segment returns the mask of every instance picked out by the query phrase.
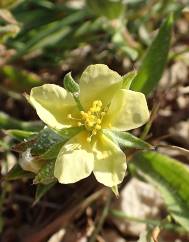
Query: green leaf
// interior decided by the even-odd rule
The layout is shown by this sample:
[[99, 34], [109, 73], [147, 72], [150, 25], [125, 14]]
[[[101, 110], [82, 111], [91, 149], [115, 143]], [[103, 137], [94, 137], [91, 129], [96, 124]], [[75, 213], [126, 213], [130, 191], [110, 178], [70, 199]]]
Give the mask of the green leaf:
[[20, 2], [20, 0], [1, 0], [0, 3], [0, 8], [9, 8], [14, 6]]
[[43, 127], [41, 122], [36, 121], [32, 121], [28, 122], [19, 120], [14, 118], [3, 112], [0, 112], [0, 129], [17, 129], [31, 131], [38, 131]]
[[37, 132], [28, 131], [16, 129], [9, 129], [11, 130], [6, 130], [5, 133], [20, 141], [25, 140], [23, 139], [27, 139], [32, 136], [37, 134]]
[[62, 141], [64, 142], [60, 142], [55, 144], [50, 148], [41, 156], [43, 159], [48, 159], [46, 160], [53, 159], [57, 158], [59, 152], [62, 147], [65, 143], [67, 141]]
[[6, 65], [2, 67], [0, 72], [7, 78], [10, 80], [10, 83], [15, 90], [24, 91], [27, 89], [29, 90], [30, 88], [41, 85], [43, 83], [39, 76], [31, 72], [24, 70], [19, 69], [9, 65]]
[[112, 131], [106, 129], [102, 131], [104, 132], [104, 134], [111, 139], [116, 143], [117, 143], [124, 147], [140, 149], [152, 149], [153, 147], [153, 146], [139, 138], [131, 134], [132, 133], [117, 131]]
[[16, 164], [8, 173], [5, 177], [5, 179], [9, 181], [14, 180], [15, 180], [23, 178], [31, 178], [35, 175], [33, 173], [26, 171], [23, 170], [20, 166], [21, 165]]
[[123, 76], [122, 83], [122, 88], [125, 89], [129, 89], [132, 83], [132, 82], [136, 76], [137, 74], [137, 72], [136, 71], [132, 71]]
[[2, 43], [6, 41], [9, 37], [15, 37], [20, 30], [20, 29], [17, 25], [13, 24], [11, 24], [4, 26], [0, 26], [0, 43]]
[[139, 69], [137, 76], [136, 76], [131, 85], [131, 90], [139, 91], [144, 93], [147, 94], [151, 92], [155, 87], [158, 83], [163, 73], [163, 72], [167, 59], [170, 46], [172, 29], [173, 23], [173, 17], [171, 14], [162, 25], [157, 35], [153, 41], [146, 54]]
[[43, 158], [45, 157], [45, 159], [51, 159], [55, 158], [63, 144], [68, 141], [68, 140], [79, 132], [81, 131], [81, 127], [72, 128], [68, 128], [60, 130], [55, 132], [55, 131], [47, 127], [44, 128], [44, 129], [40, 131], [33, 145], [32, 144], [32, 149], [31, 151], [33, 155], [44, 155]]
[[50, 160], [52, 161], [47, 161], [45, 165], [40, 169], [33, 182], [35, 184], [41, 183], [44, 184], [49, 184], [56, 181], [56, 178], [54, 176], [54, 172], [55, 160]]
[[65, 139], [61, 136], [55, 132], [51, 129], [47, 127], [44, 128], [44, 129], [40, 131], [38, 135], [35, 139], [35, 141], [31, 148], [31, 151], [32, 155], [39, 155], [43, 154], [54, 145], [58, 143], [63, 142]]
[[12, 149], [13, 150], [19, 153], [25, 152], [28, 148], [29, 149], [31, 150], [31, 156], [35, 156], [35, 160], [48, 160], [55, 159], [57, 156], [62, 146], [72, 137], [81, 131], [81, 127], [71, 128], [67, 128], [56, 132], [53, 130], [47, 127], [46, 127], [40, 131], [37, 135], [33, 137], [29, 137], [27, 141], [22, 142], [13, 146]]
[[70, 128], [66, 128], [61, 130], [57, 130], [57, 134], [58, 134], [62, 136], [64, 140], [67, 140], [79, 133], [79, 132], [83, 130], [83, 127], [72, 127]]
[[138, 51], [134, 48], [130, 46], [129, 45], [126, 41], [121, 30], [118, 28], [114, 34], [113, 33], [112, 39], [113, 40], [111, 40], [117, 50], [117, 51], [121, 52], [125, 57], [125, 55], [128, 56], [131, 60], [135, 61], [137, 59], [138, 55]]
[[167, 206], [168, 210], [175, 220], [183, 226], [185, 230], [189, 232], [189, 177], [189, 171], [188, 167], [181, 163], [176, 160], [164, 155], [154, 152], [138, 152], [133, 158], [130, 164], [131, 167], [135, 167], [138, 171], [139, 174], [152, 184], [157, 187], [161, 194]]
[[96, 15], [108, 17], [106, 18], [110, 19], [114, 19], [120, 17], [123, 13], [124, 9], [124, 5], [122, 1], [123, 0], [87, 0], [87, 4], [88, 6]]
[[33, 205], [37, 204], [46, 193], [57, 183], [55, 182], [45, 185], [43, 184], [38, 184], [36, 190], [35, 196], [35, 200], [33, 204]]

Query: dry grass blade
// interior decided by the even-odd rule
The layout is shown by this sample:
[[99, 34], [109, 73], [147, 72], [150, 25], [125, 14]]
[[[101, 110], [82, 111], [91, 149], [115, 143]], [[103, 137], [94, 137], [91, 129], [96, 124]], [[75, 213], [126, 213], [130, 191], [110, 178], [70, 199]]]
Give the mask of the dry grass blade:
[[158, 237], [160, 233], [160, 228], [159, 227], [155, 227], [152, 232], [152, 238], [154, 242], [158, 242]]

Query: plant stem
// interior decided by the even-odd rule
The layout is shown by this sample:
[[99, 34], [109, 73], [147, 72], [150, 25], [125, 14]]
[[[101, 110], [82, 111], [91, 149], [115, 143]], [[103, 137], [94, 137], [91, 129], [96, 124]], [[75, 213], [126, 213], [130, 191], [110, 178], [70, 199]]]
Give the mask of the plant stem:
[[106, 202], [104, 207], [100, 218], [97, 225], [90, 238], [88, 242], [95, 242], [96, 240], [97, 235], [98, 235], [102, 228], [106, 218], [108, 216], [110, 204], [111, 204], [112, 196], [112, 192], [109, 192]]

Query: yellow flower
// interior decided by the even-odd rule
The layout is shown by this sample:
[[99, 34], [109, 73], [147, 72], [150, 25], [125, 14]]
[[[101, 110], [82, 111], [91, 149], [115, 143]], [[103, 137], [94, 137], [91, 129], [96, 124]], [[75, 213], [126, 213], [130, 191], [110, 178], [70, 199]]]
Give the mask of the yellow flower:
[[145, 97], [142, 93], [124, 89], [122, 89], [122, 78], [118, 73], [111, 70], [105, 65], [100, 64], [90, 65], [83, 73], [80, 79], [80, 100], [83, 110], [79, 109], [72, 95], [63, 88], [53, 84], [46, 84], [42, 86], [33, 88], [30, 94], [29, 100], [36, 110], [39, 117], [49, 126], [58, 130], [70, 127], [82, 126], [83, 128], [81, 132], [69, 140], [61, 149], [56, 160], [54, 174], [58, 181], [63, 184], [74, 183], [88, 176], [93, 172], [97, 180], [101, 183], [107, 186], [112, 187], [116, 186], [121, 183], [125, 175], [126, 167], [126, 157], [122, 150], [113, 142], [103, 134], [103, 129], [112, 129], [121, 131], [125, 131], [136, 128], [146, 123], [149, 118], [149, 113]]

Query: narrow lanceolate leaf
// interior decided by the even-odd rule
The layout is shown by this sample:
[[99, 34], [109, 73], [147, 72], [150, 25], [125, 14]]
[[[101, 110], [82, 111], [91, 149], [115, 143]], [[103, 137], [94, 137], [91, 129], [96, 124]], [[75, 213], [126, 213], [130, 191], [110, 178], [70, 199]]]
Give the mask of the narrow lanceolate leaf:
[[87, 0], [86, 2], [91, 11], [97, 15], [102, 16], [104, 16], [108, 18], [109, 19], [114, 19], [120, 17], [123, 13], [124, 9], [124, 5], [122, 1], [120, 0], [113, 1], [111, 0]]
[[53, 187], [56, 183], [57, 182], [53, 182], [51, 183], [46, 185], [40, 184], [37, 185], [35, 196], [35, 200], [33, 204], [34, 205], [39, 202], [40, 199]]
[[170, 46], [172, 29], [173, 23], [173, 17], [171, 14], [162, 25], [157, 35], [148, 50], [139, 69], [137, 76], [136, 76], [131, 85], [131, 89], [133, 90], [142, 92], [146, 94], [149, 94], [154, 88], [158, 83], [163, 73], [163, 72], [167, 59]]
[[6, 130], [5, 133], [10, 136], [20, 141], [25, 140], [23, 139], [28, 139], [28, 138], [37, 134], [37, 132], [28, 131], [16, 129], [8, 129], [10, 130]]
[[135, 136], [130, 133], [126, 132], [114, 131], [107, 130], [103, 130], [104, 134], [116, 143], [124, 147], [140, 149], [150, 149], [154, 148], [150, 144]]
[[64, 141], [63, 137], [54, 132], [53, 130], [47, 127], [45, 127], [45, 128], [41, 130], [36, 138], [34, 143], [32, 147], [31, 146], [31, 151], [33, 155], [39, 155], [43, 154], [54, 145], [60, 142]]
[[175, 220], [179, 223], [189, 232], [189, 172], [189, 168], [183, 164], [176, 160], [164, 155], [154, 152], [147, 152], [140, 152], [135, 155], [130, 165], [136, 169], [140, 175], [142, 175], [147, 181], [156, 186], [159, 190], [167, 206], [168, 210]]
[[1, 68], [0, 72], [5, 78], [9, 79], [10, 83], [10, 85], [14, 90], [23, 91], [29, 90], [31, 88], [43, 84], [43, 82], [38, 75], [35, 74], [26, 70], [19, 69], [14, 67], [15, 66], [7, 65], [6, 65]]
[[24, 171], [17, 163], [8, 173], [5, 177], [6, 180], [15, 180], [25, 178], [32, 178], [34, 176], [33, 173], [26, 171]]
[[35, 184], [41, 183], [44, 184], [49, 184], [56, 181], [56, 178], [54, 176], [54, 169], [55, 161], [53, 160], [49, 161], [47, 161], [47, 163], [40, 169], [33, 182]]
[[3, 112], [0, 112], [0, 129], [17, 129], [29, 131], [39, 131], [42, 127], [42, 123], [37, 121], [23, 121], [15, 119], [12, 117]]
[[66, 142], [64, 141], [65, 142], [60, 142], [53, 145], [52, 146], [52, 147], [47, 150], [44, 154], [42, 154], [41, 158], [44, 159], [48, 159], [46, 160], [52, 159], [56, 159], [60, 150], [62, 147]]

